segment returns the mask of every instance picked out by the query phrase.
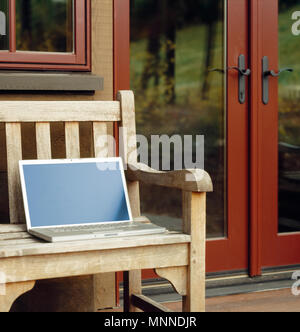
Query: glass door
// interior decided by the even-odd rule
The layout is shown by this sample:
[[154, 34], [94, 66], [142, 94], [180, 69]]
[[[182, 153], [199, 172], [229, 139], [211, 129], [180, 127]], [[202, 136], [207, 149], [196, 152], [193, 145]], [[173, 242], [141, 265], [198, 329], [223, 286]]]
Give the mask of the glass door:
[[258, 158], [257, 168], [259, 176], [258, 192], [261, 200], [261, 204], [258, 209], [259, 221], [258, 227], [260, 233], [255, 250], [260, 256], [257, 273], [259, 273], [260, 268], [300, 264], [300, 211], [299, 207], [300, 197], [300, 80], [300, 0], [265, 0], [257, 2], [253, 9], [257, 15], [253, 18], [258, 20], [258, 38], [257, 63], [261, 63], [258, 84], [260, 91], [257, 112], [257, 122], [252, 124], [257, 130], [257, 140], [256, 151]]
[[279, 210], [278, 229], [280, 234], [296, 233], [300, 232], [300, 210], [298, 204], [300, 201], [300, 103], [300, 64], [299, 60], [300, 54], [300, 1], [287, 1], [279, 0], [279, 68], [293, 68], [293, 73], [282, 76], [279, 81], [279, 96], [278, 100], [279, 122], [278, 128], [279, 132], [279, 143], [278, 147], [279, 159]]
[[[170, 139], [173, 155], [177, 155], [173, 142], [187, 135], [192, 135], [194, 141], [193, 160], [196, 161], [195, 148], [197, 134], [205, 136], [205, 169], [211, 174], [214, 184], [214, 193], [208, 195], [207, 218], [207, 272], [234, 270], [246, 270], [248, 266], [248, 108], [248, 75], [237, 70], [238, 65], [244, 70], [248, 68], [248, 0], [207, 0], [191, 1], [169, 0], [131, 0], [131, 87], [136, 95], [137, 123], [138, 134], [145, 135], [150, 143], [151, 135], [167, 135]], [[153, 221], [174, 230], [181, 229], [181, 192], [173, 190], [143, 185], [141, 189], [142, 203], [142, 213], [146, 215]], [[170, 169], [174, 169], [174, 159], [171, 158]]]

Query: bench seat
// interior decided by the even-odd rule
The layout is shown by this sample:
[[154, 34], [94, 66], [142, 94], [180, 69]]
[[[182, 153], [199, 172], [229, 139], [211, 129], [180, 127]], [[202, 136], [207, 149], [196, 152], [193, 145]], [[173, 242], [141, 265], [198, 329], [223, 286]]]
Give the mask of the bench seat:
[[87, 240], [67, 242], [57, 243], [48, 243], [32, 236], [24, 230], [24, 226], [14, 225], [15, 229], [15, 232], [6, 232], [6, 225], [0, 225], [0, 258], [16, 257], [20, 257], [36, 255], [45, 255], [65, 253], [89, 251], [93, 251], [110, 250], [116, 248], [132, 248], [137, 246], [141, 247], [162, 245], [180, 243], [190, 243], [191, 236], [175, 232], [168, 232], [164, 234], [138, 236], [103, 239]]
[[100, 239], [59, 243], [48, 243], [33, 237], [24, 230], [24, 226], [13, 225], [15, 232], [7, 232], [11, 226], [5, 225], [0, 225], [0, 268], [5, 277], [6, 283], [19, 282], [58, 278], [73, 276], [79, 276], [99, 273], [116, 272], [124, 270], [134, 270], [141, 267], [145, 269], [158, 268], [162, 268], [170, 266], [188, 266], [188, 249], [192, 238], [188, 235], [173, 232], [168, 232], [164, 234], [124, 237], [112, 239]]

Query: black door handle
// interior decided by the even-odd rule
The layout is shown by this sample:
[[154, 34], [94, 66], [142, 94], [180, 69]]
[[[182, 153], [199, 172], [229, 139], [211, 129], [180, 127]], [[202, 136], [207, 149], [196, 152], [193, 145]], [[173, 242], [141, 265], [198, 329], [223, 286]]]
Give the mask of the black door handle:
[[280, 73], [287, 72], [291, 72], [295, 71], [291, 68], [284, 68], [278, 71], [280, 72], [277, 73], [272, 70], [271, 71], [267, 71], [265, 74], [265, 75], [274, 77], [278, 77], [282, 74]]
[[265, 56], [262, 60], [262, 77], [263, 83], [262, 81], [263, 91], [263, 102], [266, 106], [269, 102], [269, 80], [270, 76], [273, 77], [278, 77], [284, 72], [291, 72], [295, 71], [291, 68], [284, 68], [280, 70], [276, 73], [275, 71], [271, 70], [269, 70], [269, 60], [267, 56]]
[[224, 69], [216, 68], [211, 68], [213, 69], [209, 69], [208, 72], [218, 72], [224, 74], [225, 72], [225, 70]]
[[230, 67], [227, 69], [230, 69], [228, 70], [233, 69], [238, 71], [240, 75], [245, 76], [250, 76], [251, 74], [251, 70], [249, 69], [242, 69], [238, 67]]
[[[249, 69], [241, 69], [237, 67], [228, 67], [227, 70], [236, 70], [242, 75], [246, 76], [250, 76], [251, 72], [251, 70]], [[225, 70], [224, 69], [215, 68], [207, 70], [210, 72], [218, 72], [224, 74], [225, 72]]]
[[[226, 71], [231, 70], [237, 70], [239, 74], [239, 86], [238, 97], [240, 104], [244, 104], [246, 100], [246, 77], [248, 77], [252, 74], [250, 69], [246, 69], [246, 64], [245, 55], [241, 54], [238, 59], [238, 67], [227, 67]], [[216, 72], [225, 73], [225, 71], [225, 70], [216, 68], [212, 68], [214, 69], [209, 70], [209, 72]]]
[[251, 71], [250, 69], [246, 69], [246, 59], [244, 55], [242, 54], [241, 54], [238, 59], [238, 67], [230, 67], [227, 69], [231, 70], [229, 69], [237, 70], [239, 74], [239, 84], [238, 99], [240, 103], [240, 104], [244, 104], [246, 100], [246, 78], [250, 76], [251, 75]]

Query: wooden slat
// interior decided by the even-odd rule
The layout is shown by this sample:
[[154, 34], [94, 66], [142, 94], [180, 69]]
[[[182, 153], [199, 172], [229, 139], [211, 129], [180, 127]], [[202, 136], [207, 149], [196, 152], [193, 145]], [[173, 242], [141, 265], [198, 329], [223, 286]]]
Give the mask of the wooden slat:
[[10, 220], [10, 224], [18, 224], [25, 223], [25, 218], [21, 188], [19, 170], [19, 161], [22, 160], [21, 128], [21, 123], [7, 123], [6, 126], [7, 155], [8, 175], [9, 204]]
[[8, 233], [0, 234], [0, 241], [15, 239], [20, 239], [29, 238], [33, 237], [26, 232], [18, 232], [16, 233]]
[[[122, 130], [120, 132], [121, 141], [120, 148], [120, 154], [123, 158], [125, 165], [130, 164], [135, 165], [137, 162], [136, 128], [135, 113], [135, 104], [134, 95], [132, 91], [122, 91], [118, 93], [118, 100], [120, 101], [121, 109], [121, 126]], [[133, 217], [137, 217], [141, 215], [140, 202], [140, 198], [139, 185], [138, 181], [129, 181], [128, 184], [128, 192], [132, 211]]]
[[38, 240], [33, 238], [26, 238], [22, 239], [14, 239], [2, 241], [0, 241], [0, 248], [4, 247], [5, 246], [11, 246], [15, 245], [28, 244], [40, 243], [42, 242]]
[[51, 139], [50, 124], [49, 122], [47, 123], [36, 123], [36, 133], [37, 151], [37, 155], [38, 159], [43, 160], [48, 160], [52, 158], [51, 147]]
[[126, 164], [131, 164], [133, 165], [137, 163], [137, 156], [136, 133], [136, 128], [135, 111], [134, 96], [132, 91], [121, 91], [118, 95], [118, 99], [121, 105], [121, 114], [122, 118], [121, 123], [121, 128], [122, 144], [120, 147], [120, 152]]
[[171, 310], [158, 303], [147, 297], [143, 295], [137, 294], [133, 294], [131, 298], [132, 304], [136, 307], [140, 309], [145, 312], [159, 313], [166, 312], [172, 312]]
[[26, 231], [26, 225], [16, 225], [4, 224], [0, 224], [0, 234], [11, 233], [11, 232], [13, 233], [22, 232]]
[[[0, 224], [0, 239], [2, 239], [6, 237], [20, 238], [24, 238], [25, 236], [30, 237], [32, 236], [26, 232], [27, 228], [26, 225], [20, 225], [4, 224]], [[151, 222], [147, 217], [142, 216], [134, 219], [134, 222], [142, 223], [146, 223], [147, 224]]]
[[66, 155], [67, 159], [73, 159], [80, 158], [80, 142], [79, 123], [77, 122], [66, 122], [65, 125], [65, 130], [66, 150]]
[[0, 122], [65, 122], [69, 121], [80, 122], [94, 121], [103, 122], [112, 122], [121, 120], [120, 111], [120, 102], [88, 101], [58, 101], [60, 102], [52, 101], [1, 101]]
[[94, 122], [93, 125], [93, 129], [94, 149], [95, 157], [98, 158], [106, 158], [109, 156], [108, 143], [108, 128], [107, 123]]
[[[79, 241], [60, 243], [44, 243], [29, 245], [17, 245], [12, 247], [0, 248], [0, 257], [11, 257], [24, 256], [37, 255], [52, 254], [67, 253], [88, 251], [103, 250], [138, 247], [155, 246], [153, 247], [168, 245], [177, 245], [184, 248], [190, 243], [190, 236], [181, 234], [158, 234], [158, 235], [130, 237], [111, 239], [106, 239], [83, 241]], [[176, 264], [176, 266], [183, 266], [187, 264]]]
[[[142, 269], [150, 269], [170, 266], [183, 266], [188, 264], [188, 257], [189, 249], [187, 244], [172, 244], [174, 245], [152, 246], [136, 246], [129, 248], [105, 250], [106, 251], [87, 251], [45, 255], [39, 255], [23, 256], [20, 252], [18, 257], [1, 259], [1, 271], [5, 274], [7, 282], [17, 282], [31, 280], [37, 280], [88, 275], [102, 273]], [[25, 244], [24, 246], [30, 246]]]

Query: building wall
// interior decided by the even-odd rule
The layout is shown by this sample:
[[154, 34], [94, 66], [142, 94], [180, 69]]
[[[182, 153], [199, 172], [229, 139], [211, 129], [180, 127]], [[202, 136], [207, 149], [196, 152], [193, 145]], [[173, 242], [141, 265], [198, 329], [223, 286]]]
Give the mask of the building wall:
[[[108, 307], [114, 305], [115, 296], [114, 287], [115, 279], [113, 274], [109, 275], [104, 275], [92, 276], [62, 280], [49, 281], [38, 283], [31, 295], [25, 295], [15, 306], [15, 310], [46, 310], [69, 311], [88, 311], [101, 307]], [[47, 100], [51, 101], [64, 100], [113, 100], [113, 0], [92, 0], [92, 73], [104, 78], [104, 91], [98, 91], [94, 94], [74, 93], [39, 93], [35, 94], [25, 93], [14, 93], [0, 94], [0, 102], [3, 100]], [[0, 222], [7, 222], [8, 204], [6, 182], [5, 134], [3, 125], [0, 128], [0, 174], [1, 178], [0, 201], [0, 215], [6, 219]], [[22, 129], [22, 133], [24, 141], [23, 152], [24, 158], [29, 159], [36, 157], [34, 134], [34, 128], [33, 124], [26, 124]], [[52, 126], [52, 133], [55, 143], [53, 147], [53, 158], [57, 157], [61, 158], [65, 157], [63, 127], [59, 124]], [[81, 126], [81, 139], [82, 157], [87, 157], [91, 156], [91, 147], [90, 124], [85, 124]], [[95, 290], [100, 297], [94, 298], [93, 294]], [[106, 292], [107, 288], [112, 291]], [[46, 293], [47, 299], [43, 298]], [[45, 302], [49, 304], [45, 307]]]

